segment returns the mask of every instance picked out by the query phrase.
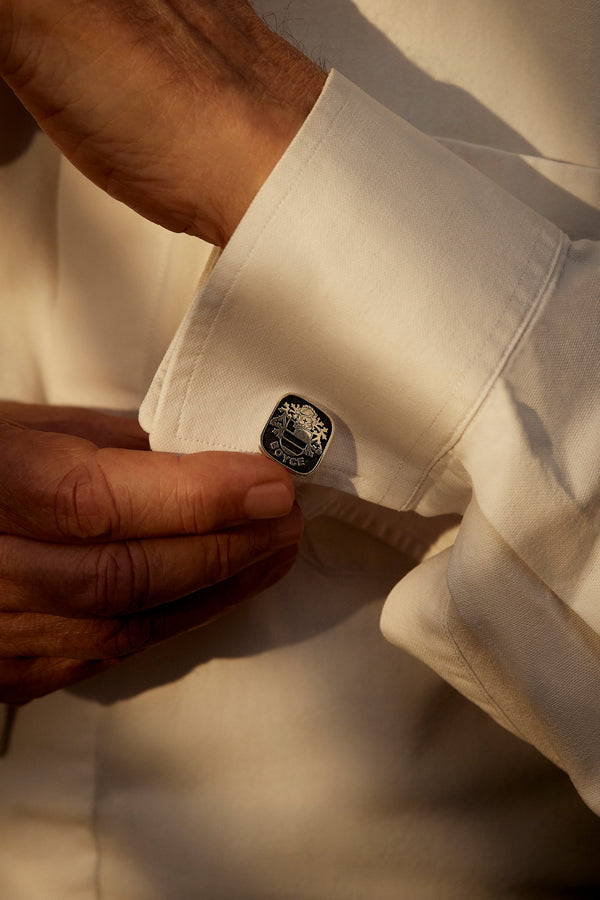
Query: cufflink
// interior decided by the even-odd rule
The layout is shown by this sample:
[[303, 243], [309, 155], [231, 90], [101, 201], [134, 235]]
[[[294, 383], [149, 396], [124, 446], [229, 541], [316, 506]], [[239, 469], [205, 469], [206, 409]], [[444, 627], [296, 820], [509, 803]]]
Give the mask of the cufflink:
[[312, 473], [320, 463], [330, 443], [334, 428], [331, 418], [319, 408], [302, 397], [290, 394], [283, 397], [275, 407], [269, 418], [260, 438], [260, 447], [265, 454], [276, 461], [295, 474], [306, 476]]

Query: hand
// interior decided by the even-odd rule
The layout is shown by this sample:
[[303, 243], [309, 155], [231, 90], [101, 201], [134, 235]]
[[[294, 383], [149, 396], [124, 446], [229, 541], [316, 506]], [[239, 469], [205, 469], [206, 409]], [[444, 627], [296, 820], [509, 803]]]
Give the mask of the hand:
[[206, 623], [247, 596], [271, 584], [288, 571], [295, 558], [302, 525], [299, 511], [293, 504], [293, 487], [285, 470], [265, 458], [233, 453], [203, 453], [184, 457], [143, 451], [146, 436], [132, 420], [79, 410], [0, 404], [0, 702], [22, 703], [87, 677], [161, 640]]
[[303, 122], [322, 89], [326, 75], [301, 53], [270, 31], [245, 0], [31, 0], [0, 0], [0, 72], [53, 140], [78, 168], [104, 189], [148, 218], [174, 231], [186, 231], [223, 247], [253, 198]]

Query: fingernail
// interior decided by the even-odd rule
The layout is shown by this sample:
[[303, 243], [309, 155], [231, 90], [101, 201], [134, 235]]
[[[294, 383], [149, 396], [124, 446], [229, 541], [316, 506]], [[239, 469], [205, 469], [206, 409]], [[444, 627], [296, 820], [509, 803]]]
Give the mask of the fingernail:
[[298, 543], [302, 535], [303, 529], [303, 517], [300, 508], [295, 504], [292, 510], [286, 517], [272, 522], [270, 527], [271, 549], [287, 547]]
[[291, 487], [282, 482], [271, 482], [251, 487], [246, 494], [244, 501], [244, 510], [247, 516], [252, 519], [272, 518], [286, 515], [290, 511], [294, 499]]

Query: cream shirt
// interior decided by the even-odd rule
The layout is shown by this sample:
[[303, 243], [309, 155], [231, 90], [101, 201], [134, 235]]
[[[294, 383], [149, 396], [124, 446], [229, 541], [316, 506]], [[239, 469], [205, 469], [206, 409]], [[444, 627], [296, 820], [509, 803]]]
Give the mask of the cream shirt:
[[[212, 447], [256, 452], [260, 431], [276, 401], [287, 392], [306, 394], [333, 414], [336, 440], [316, 475], [299, 489], [309, 521], [301, 562], [284, 583], [215, 626], [167, 645], [79, 689], [35, 702], [20, 713], [0, 781], [5, 796], [1, 885], [6, 897], [249, 898], [550, 897], [600, 883], [596, 849], [600, 829], [555, 768], [447, 687], [446, 682], [567, 771], [587, 803], [599, 811], [599, 656], [594, 519], [598, 462], [594, 447], [598, 279], [598, 7], [596, 3], [520, 2], [320, 2], [255, 4], [336, 69], [311, 116], [263, 188], [183, 321], [141, 410], [155, 448], [189, 452]], [[2, 188], [15, 196], [7, 242], [22, 254], [6, 253], [7, 340], [1, 372], [3, 393], [19, 398], [132, 409], [139, 403], [209, 251], [195, 242], [166, 235], [97, 194], [37, 136], [25, 154], [3, 171]], [[408, 511], [464, 514], [458, 534], [418, 517]]]
[[584, 240], [572, 243], [553, 225], [334, 72], [310, 118], [252, 206], [179, 331], [141, 412], [155, 449], [193, 452], [216, 447], [252, 451], [276, 401], [287, 392], [313, 398], [333, 413], [337, 431], [333, 446], [311, 482], [354, 494], [378, 505], [430, 515], [452, 512], [465, 515], [455, 546], [416, 570], [393, 591], [382, 614], [386, 637], [416, 654], [509, 729], [533, 743], [568, 772], [591, 807], [600, 812], [600, 549], [597, 539], [599, 458], [597, 446], [600, 370], [597, 350], [600, 304], [600, 244]]

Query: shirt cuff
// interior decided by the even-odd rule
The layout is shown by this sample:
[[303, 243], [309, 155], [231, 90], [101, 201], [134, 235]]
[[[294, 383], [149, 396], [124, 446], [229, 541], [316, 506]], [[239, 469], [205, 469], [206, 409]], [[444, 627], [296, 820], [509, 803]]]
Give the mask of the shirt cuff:
[[462, 160], [363, 93], [335, 70], [306, 122], [254, 200], [191, 307], [141, 408], [140, 422], [150, 435], [152, 449], [185, 452], [219, 449], [257, 452], [261, 433], [278, 400], [287, 393], [305, 397], [326, 411], [337, 426], [331, 446], [310, 482], [347, 491], [386, 506], [432, 512], [464, 509], [464, 474], [440, 463], [475, 414], [544, 296], [562, 246], [560, 231]]

